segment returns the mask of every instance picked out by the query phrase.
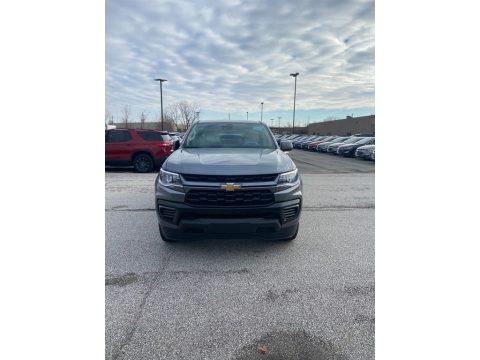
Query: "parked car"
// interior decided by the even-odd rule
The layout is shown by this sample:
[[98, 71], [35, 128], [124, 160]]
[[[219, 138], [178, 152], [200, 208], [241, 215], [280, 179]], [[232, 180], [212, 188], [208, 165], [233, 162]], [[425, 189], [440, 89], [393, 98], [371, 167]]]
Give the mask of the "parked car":
[[307, 141], [303, 142], [302, 143], [301, 148], [304, 149], [308, 150], [308, 146], [313, 142], [318, 141], [320, 141], [326, 138], [326, 136], [316, 136], [316, 137]]
[[155, 182], [155, 201], [160, 233], [163, 240], [168, 241], [219, 236], [233, 238], [253, 237], [280, 240], [293, 240], [298, 233], [302, 203], [302, 183], [295, 164], [283, 150], [292, 149], [292, 143], [286, 139], [278, 146], [268, 127], [263, 122], [243, 121], [200, 121], [194, 123], [187, 133], [179, 151], [175, 151], [162, 166]]
[[333, 140], [338, 136], [328, 136], [330, 137], [325, 137], [320, 140], [312, 142], [309, 143], [307, 148], [311, 151], [316, 151], [318, 145], [324, 142], [331, 141], [329, 140]]
[[358, 147], [355, 152], [355, 157], [358, 158], [360, 158], [368, 160], [370, 159], [371, 160], [372, 155], [375, 149], [375, 145], [373, 144], [369, 145], [366, 145]]
[[371, 155], [371, 160], [375, 161], [375, 149], [374, 149]]
[[373, 137], [366, 137], [354, 143], [347, 144], [341, 145], [338, 147], [337, 152], [338, 155], [342, 155], [346, 157], [350, 157], [354, 156], [356, 149], [361, 146], [366, 145], [374, 144], [375, 142], [375, 138]]
[[348, 137], [337, 137], [334, 139], [330, 141], [322, 142], [317, 145], [316, 151], [319, 151], [326, 152], [329, 145], [343, 142], [350, 138], [350, 137], [346, 136]]
[[354, 143], [362, 139], [361, 137], [350, 137], [350, 138], [340, 143], [334, 143], [330, 144], [327, 148], [327, 153], [333, 154], [337, 154], [337, 150], [341, 145]]
[[115, 130], [105, 130], [105, 164], [108, 166], [133, 166], [135, 171], [143, 173], [153, 171], [155, 166], [159, 167], [174, 150], [174, 144], [167, 132], [153, 130], [115, 129]]
[[294, 148], [301, 148], [302, 143], [305, 142], [312, 140], [316, 137], [314, 136], [305, 136], [294, 140], [293, 143]]

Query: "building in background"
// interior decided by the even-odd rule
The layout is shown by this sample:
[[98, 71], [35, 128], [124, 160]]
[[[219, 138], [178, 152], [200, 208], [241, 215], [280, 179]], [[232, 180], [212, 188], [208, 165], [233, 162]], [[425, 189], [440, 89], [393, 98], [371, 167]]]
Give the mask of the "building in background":
[[375, 134], [375, 115], [370, 115], [368, 116], [356, 117], [348, 116], [344, 119], [312, 123], [307, 126], [307, 134], [332, 135], [340, 135], [347, 136], [359, 133], [368, 133]]

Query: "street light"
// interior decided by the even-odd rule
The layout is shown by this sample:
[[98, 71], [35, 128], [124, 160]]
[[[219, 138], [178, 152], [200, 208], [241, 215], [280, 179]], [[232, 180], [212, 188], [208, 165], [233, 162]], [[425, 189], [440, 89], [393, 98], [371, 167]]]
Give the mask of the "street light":
[[295, 78], [295, 83], [294, 98], [294, 102], [293, 119], [292, 134], [294, 134], [295, 120], [295, 114], [296, 96], [296, 90], [297, 76], [299, 75], [298, 71], [297, 73], [292, 73], [289, 75]]
[[198, 110], [196, 113], [197, 121], [199, 121], [199, 116], [200, 112]]
[[246, 112], [247, 119], [248, 121], [248, 112]]
[[162, 131], [164, 130], [164, 126], [163, 109], [163, 100], [162, 87], [162, 83], [167, 81], [166, 79], [162, 79], [158, 78], [160, 79], [155, 79], [155, 81], [159, 81], [160, 85], [160, 91], [161, 109], [161, 129]]
[[265, 103], [261, 102], [261, 122], [263, 122], [263, 104]]

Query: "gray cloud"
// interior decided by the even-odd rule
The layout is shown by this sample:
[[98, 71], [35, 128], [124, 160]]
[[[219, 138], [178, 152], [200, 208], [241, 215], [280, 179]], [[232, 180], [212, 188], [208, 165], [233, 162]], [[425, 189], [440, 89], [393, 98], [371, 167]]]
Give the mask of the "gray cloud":
[[215, 111], [240, 111], [261, 101], [268, 102], [271, 109], [291, 109], [293, 80], [288, 73], [299, 71], [297, 95], [299, 109], [365, 107], [374, 106], [374, 1], [305, 0], [287, 1], [228, 1], [106, 0], [106, 101], [108, 110], [119, 113], [124, 103], [136, 109], [158, 108], [158, 84], [152, 80], [157, 77], [166, 77], [164, 103], [185, 99], [197, 102], [204, 109]]

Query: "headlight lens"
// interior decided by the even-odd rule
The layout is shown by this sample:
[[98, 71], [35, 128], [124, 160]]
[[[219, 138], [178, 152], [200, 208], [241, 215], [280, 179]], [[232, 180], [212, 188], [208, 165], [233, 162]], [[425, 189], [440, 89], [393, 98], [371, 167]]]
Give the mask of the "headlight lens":
[[295, 170], [285, 173], [279, 175], [278, 181], [278, 185], [287, 184], [291, 184], [295, 183], [298, 179], [298, 171], [296, 168]]
[[183, 189], [183, 185], [179, 174], [174, 173], [166, 171], [160, 168], [159, 183], [162, 185], [166, 187], [174, 188], [181, 191]]

